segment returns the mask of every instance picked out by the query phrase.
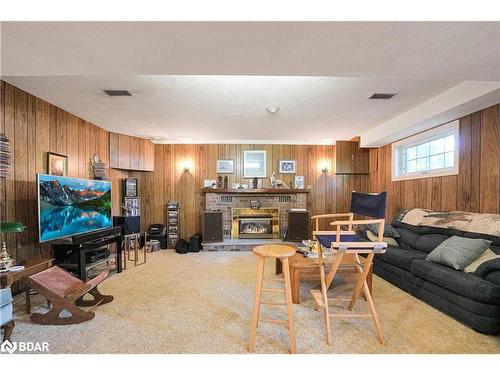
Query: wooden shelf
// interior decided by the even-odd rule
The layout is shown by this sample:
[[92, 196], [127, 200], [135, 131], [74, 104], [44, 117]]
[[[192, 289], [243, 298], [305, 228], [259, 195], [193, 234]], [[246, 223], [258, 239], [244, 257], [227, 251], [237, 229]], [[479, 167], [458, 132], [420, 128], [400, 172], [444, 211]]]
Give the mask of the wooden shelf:
[[308, 193], [311, 191], [308, 189], [278, 189], [280, 188], [274, 189], [270, 188], [258, 189], [231, 189], [203, 188], [202, 193], [230, 194], [268, 194], [272, 195], [281, 194], [299, 194]]

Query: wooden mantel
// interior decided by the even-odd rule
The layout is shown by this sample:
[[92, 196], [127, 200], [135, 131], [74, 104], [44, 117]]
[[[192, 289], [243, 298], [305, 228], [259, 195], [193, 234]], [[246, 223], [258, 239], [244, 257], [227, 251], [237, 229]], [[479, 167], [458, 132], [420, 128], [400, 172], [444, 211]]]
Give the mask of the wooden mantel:
[[202, 193], [228, 194], [268, 194], [272, 195], [281, 194], [301, 194], [308, 193], [311, 191], [308, 189], [296, 189], [288, 188], [290, 189], [278, 188], [274, 188], [276, 189], [271, 188], [251, 189], [235, 189], [203, 188]]

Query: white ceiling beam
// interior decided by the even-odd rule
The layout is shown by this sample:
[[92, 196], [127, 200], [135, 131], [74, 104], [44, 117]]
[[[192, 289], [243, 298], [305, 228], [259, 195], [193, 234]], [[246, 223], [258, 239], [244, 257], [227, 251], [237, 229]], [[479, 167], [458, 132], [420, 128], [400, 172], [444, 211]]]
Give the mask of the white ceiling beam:
[[451, 121], [495, 104], [500, 103], [500, 82], [496, 81], [467, 81], [459, 84], [439, 95], [385, 122], [375, 126], [371, 129], [361, 134], [361, 147], [379, 147], [399, 140]]

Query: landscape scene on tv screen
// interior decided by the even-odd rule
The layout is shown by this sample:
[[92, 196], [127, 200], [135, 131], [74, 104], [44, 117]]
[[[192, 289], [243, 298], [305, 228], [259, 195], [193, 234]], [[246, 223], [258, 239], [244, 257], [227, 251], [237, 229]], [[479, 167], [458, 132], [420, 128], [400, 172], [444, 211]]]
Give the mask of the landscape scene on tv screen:
[[100, 181], [39, 174], [38, 178], [39, 200], [39, 230], [40, 242], [47, 241], [110, 227], [112, 226], [111, 207], [111, 183], [107, 181]]

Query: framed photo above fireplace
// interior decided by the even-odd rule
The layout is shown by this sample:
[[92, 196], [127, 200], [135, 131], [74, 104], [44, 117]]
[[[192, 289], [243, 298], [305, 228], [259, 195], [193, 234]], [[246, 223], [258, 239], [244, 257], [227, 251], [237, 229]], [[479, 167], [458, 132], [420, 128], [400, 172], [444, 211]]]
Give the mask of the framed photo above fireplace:
[[243, 165], [244, 169], [244, 178], [255, 178], [253, 177], [262, 178], [267, 178], [267, 154], [265, 150], [244, 150], [244, 161]]
[[217, 160], [217, 173], [224, 174], [233, 174], [234, 172], [234, 160], [230, 159], [226, 159], [222, 160]]
[[296, 164], [295, 160], [280, 160], [279, 163], [279, 173], [284, 174], [292, 174], [296, 173]]

